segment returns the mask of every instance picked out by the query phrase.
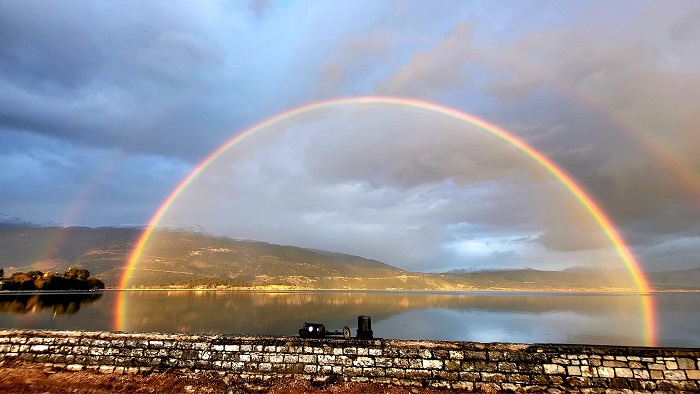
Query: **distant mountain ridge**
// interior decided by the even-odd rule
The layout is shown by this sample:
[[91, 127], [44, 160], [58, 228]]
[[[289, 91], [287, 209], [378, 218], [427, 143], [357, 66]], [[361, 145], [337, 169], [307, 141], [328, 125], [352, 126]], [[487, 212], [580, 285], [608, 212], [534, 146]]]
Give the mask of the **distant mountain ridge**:
[[[627, 273], [619, 270], [607, 271], [578, 267], [561, 271], [543, 271], [534, 269], [480, 270], [473, 271], [457, 270], [446, 273], [420, 273], [406, 271], [375, 260], [334, 252], [271, 244], [265, 242], [217, 236], [205, 233], [198, 226], [183, 229], [161, 228], [156, 230], [130, 280], [130, 287], [214, 288], [350, 289], [441, 290], [475, 291], [480, 290], [507, 291], [634, 291], [635, 287]], [[0, 219], [0, 265], [8, 276], [17, 271], [65, 272], [69, 267], [83, 267], [105, 282], [107, 287], [119, 286], [129, 256], [145, 226], [73, 227], [39, 225], [3, 215]], [[647, 273], [651, 286], [659, 290], [700, 290], [700, 268], [686, 270]]]

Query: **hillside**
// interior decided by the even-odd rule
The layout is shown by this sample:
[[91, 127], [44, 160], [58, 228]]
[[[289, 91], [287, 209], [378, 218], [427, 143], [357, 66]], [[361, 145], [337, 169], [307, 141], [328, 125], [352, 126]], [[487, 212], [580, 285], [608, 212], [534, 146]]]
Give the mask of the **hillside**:
[[[345, 254], [214, 236], [201, 232], [159, 229], [154, 235], [130, 281], [130, 287], [194, 287], [318, 289], [390, 289], [403, 290], [584, 291], [622, 291], [635, 289], [625, 271], [604, 272], [586, 269], [574, 269], [562, 271], [544, 271], [529, 269], [431, 274], [410, 272], [373, 260]], [[70, 266], [86, 268], [93, 275], [103, 280], [108, 288], [118, 286], [127, 260], [142, 230], [136, 227], [80, 227], [40, 226], [21, 223], [0, 223], [0, 266], [8, 276], [17, 271], [65, 272]], [[648, 273], [649, 279], [656, 290], [700, 290], [700, 269]]]

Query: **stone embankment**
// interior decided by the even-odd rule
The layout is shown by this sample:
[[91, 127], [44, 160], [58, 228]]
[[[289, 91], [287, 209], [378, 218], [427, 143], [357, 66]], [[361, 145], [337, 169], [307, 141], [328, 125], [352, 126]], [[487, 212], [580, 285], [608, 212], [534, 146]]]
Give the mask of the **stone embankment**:
[[66, 370], [94, 370], [104, 373], [137, 374], [171, 370], [188, 372], [213, 371], [225, 376], [230, 381], [260, 381], [294, 375], [320, 381], [341, 379], [356, 381], [430, 387], [469, 391], [521, 391], [558, 390], [570, 392], [618, 392], [629, 390], [636, 392], [695, 392], [700, 390], [700, 349], [558, 345], [389, 340], [306, 339], [295, 337], [233, 336], [223, 335], [181, 335], [177, 334], [19, 330], [0, 330], [0, 360], [20, 360]]

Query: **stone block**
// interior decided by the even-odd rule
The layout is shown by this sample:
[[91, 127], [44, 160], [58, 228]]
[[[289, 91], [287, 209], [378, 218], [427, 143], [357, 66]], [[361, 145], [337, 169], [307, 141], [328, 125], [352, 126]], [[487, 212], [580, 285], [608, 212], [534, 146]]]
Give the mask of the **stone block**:
[[521, 363], [523, 364], [518, 364], [518, 371], [522, 373], [539, 374], [540, 374], [544, 373], [542, 365], [529, 363]]
[[469, 381], [473, 382], [475, 381], [479, 381], [481, 377], [479, 372], [460, 372], [459, 375], [460, 379], [464, 381]]
[[581, 376], [581, 368], [578, 366], [567, 366], [567, 371], [568, 375], [575, 376]]
[[689, 370], [697, 369], [695, 360], [689, 358], [685, 358], [679, 357], [677, 360], [677, 364], [680, 369]]
[[448, 357], [453, 360], [463, 360], [464, 358], [464, 354], [462, 353], [463, 352], [450, 350], [448, 353]]
[[368, 349], [368, 354], [371, 356], [381, 356], [382, 354], [382, 350], [378, 348], [372, 348]]
[[24, 361], [30, 362], [34, 361], [35, 355], [30, 353], [19, 353], [18, 357], [17, 355], [16, 357]]
[[474, 387], [474, 383], [470, 382], [452, 382], [452, 388], [456, 390], [467, 391], [469, 392], [473, 391]]
[[383, 355], [386, 357], [391, 357], [395, 358], [401, 356], [401, 350], [398, 348], [392, 347], [388, 347], [390, 348], [384, 348], [383, 351]]
[[481, 373], [481, 377], [482, 381], [487, 382], [502, 382], [506, 381], [506, 377], [504, 374], [500, 373], [489, 373], [483, 372], [485, 373]]
[[422, 368], [425, 369], [431, 369], [429, 370], [436, 369], [442, 369], [443, 367], [443, 362], [440, 360], [429, 360], [426, 359], [422, 360]]
[[[300, 363], [309, 364], [315, 364], [317, 361], [317, 356], [315, 355], [307, 354], [303, 354], [298, 356], [299, 360]], [[242, 355], [241, 357], [241, 361], [244, 361]]]
[[502, 387], [500, 384], [496, 383], [492, 383], [476, 382], [475, 387], [478, 392], [487, 393], [497, 393], [502, 392]]
[[612, 378], [615, 376], [614, 373], [614, 368], [610, 367], [604, 367], [600, 366], [602, 367], [597, 367], [597, 375], [600, 377], [608, 378]]
[[44, 353], [48, 351], [49, 350], [49, 346], [45, 345], [35, 344], [30, 347], [30, 351], [38, 353]]
[[670, 393], [673, 392], [680, 391], [680, 386], [679, 388], [678, 382], [672, 381], [667, 381], [661, 380], [656, 382], [655, 381], [657, 390], [662, 390], [662, 392], [666, 392]]
[[580, 366], [579, 369], [580, 367], [581, 376], [586, 377], [597, 377], [597, 371], [593, 368], [589, 366]]
[[363, 374], [363, 376], [378, 377], [382, 377], [386, 376], [386, 373], [384, 368], [371, 367], [367, 368], [362, 368]]
[[458, 372], [450, 371], [439, 370], [435, 370], [431, 372], [434, 379], [440, 379], [444, 380], [455, 381], [459, 380], [459, 374]]
[[566, 379], [567, 382], [570, 386], [580, 388], [587, 387], [591, 387], [591, 382], [590, 378], [575, 376], [571, 376]]
[[474, 370], [484, 372], [497, 372], [498, 370], [498, 364], [496, 363], [480, 361], [476, 361], [474, 364]]
[[666, 369], [670, 370], [674, 370], [678, 369], [678, 365], [676, 361], [675, 360], [673, 361], [665, 361], [665, 365]]
[[99, 356], [104, 355], [104, 348], [97, 347], [93, 347], [89, 349], [89, 354], [95, 356]]
[[451, 386], [449, 382], [443, 381], [433, 381], [429, 383], [429, 387], [430, 387], [441, 390], [445, 390], [450, 388]]
[[680, 384], [681, 390], [688, 392], [697, 392], [699, 388], [698, 384], [696, 382], [692, 381], [681, 381]]
[[[280, 354], [273, 354], [268, 357], [270, 363], [277, 363], [275, 364], [283, 363], [284, 361], [284, 355]], [[320, 357], [325, 357], [323, 356], [319, 356], [319, 362], [321, 362], [320, 359]], [[335, 357], [333, 356], [324, 356], [327, 357]]]
[[566, 370], [565, 369], [562, 365], [554, 364], [544, 364], [544, 373], [549, 375], [554, 374], [566, 374]]
[[498, 365], [498, 371], [503, 372], [513, 373], [518, 371], [518, 368], [516, 363], [510, 362], [499, 362]]
[[487, 360], [487, 353], [482, 351], [465, 351], [464, 354], [464, 359], [471, 360]]
[[694, 369], [692, 370], [687, 370], [685, 371], [688, 379], [696, 380], [700, 380], [700, 370]]
[[506, 378], [507, 381], [513, 383], [524, 384], [528, 384], [532, 381], [528, 375], [520, 374], [505, 374]]
[[664, 378], [663, 371], [661, 370], [652, 370], [648, 371], [650, 372], [651, 379], [657, 380], [662, 379]]
[[684, 380], [686, 379], [686, 375], [685, 371], [681, 370], [667, 370], [665, 371], [664, 372], [664, 378], [668, 380]]
[[344, 356], [336, 356], [336, 363], [337, 365], [348, 366], [352, 366], [352, 361], [353, 361], [350, 357], [346, 356], [342, 355]]
[[487, 353], [488, 360], [491, 361], [500, 361], [505, 360], [505, 358], [503, 352], [497, 352], [491, 351]]
[[362, 356], [361, 357], [357, 357], [353, 362], [353, 366], [360, 367], [367, 367], [374, 366], [374, 359], [370, 357], [366, 357]]
[[413, 379], [428, 379], [432, 376], [431, 375], [430, 371], [426, 370], [416, 369], [406, 369], [405, 374], [406, 378]]
[[362, 376], [362, 368], [356, 367], [345, 367], [343, 370], [344, 375], [351, 377], [355, 377]]
[[628, 363], [628, 367], [632, 369], [643, 369], [646, 367], [641, 362], [637, 361], [629, 361]]
[[616, 377], [627, 378], [631, 378], [633, 377], [633, 373], [631, 369], [627, 368], [614, 368]]
[[603, 366], [607, 367], [622, 368], [627, 368], [628, 366], [626, 362], [617, 361], [615, 360], [612, 361], [606, 360], [603, 361]]
[[610, 381], [610, 387], [614, 389], [630, 389], [629, 381], [627, 379], [623, 378], [611, 378]]
[[635, 379], [642, 379], [646, 380], [650, 379], [650, 375], [648, 370], [642, 369], [633, 369], [632, 371]]
[[661, 363], [649, 363], [646, 367], [650, 370], [665, 370], [666, 368], [665, 364]]
[[461, 370], [461, 362], [457, 360], [445, 360], [444, 363], [445, 370], [450, 371], [457, 371]]
[[386, 375], [390, 377], [397, 378], [404, 378], [405, 376], [405, 372], [403, 369], [395, 368], [388, 368], [386, 371]]

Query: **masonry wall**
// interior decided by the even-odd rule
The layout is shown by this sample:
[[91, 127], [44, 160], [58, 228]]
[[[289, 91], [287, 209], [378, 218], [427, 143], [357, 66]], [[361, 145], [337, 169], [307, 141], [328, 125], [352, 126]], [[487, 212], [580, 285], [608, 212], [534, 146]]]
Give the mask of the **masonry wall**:
[[105, 373], [147, 373], [153, 371], [181, 370], [188, 372], [215, 371], [233, 380], [250, 381], [298, 375], [318, 380], [335, 379], [436, 387], [469, 391], [494, 391], [553, 389], [586, 392], [630, 390], [637, 392], [670, 391], [698, 391], [700, 387], [700, 349], [588, 346], [388, 340], [305, 339], [294, 337], [199, 335], [23, 330], [0, 330], [0, 361], [14, 359], [44, 364], [48, 367], [71, 370], [90, 369]]

